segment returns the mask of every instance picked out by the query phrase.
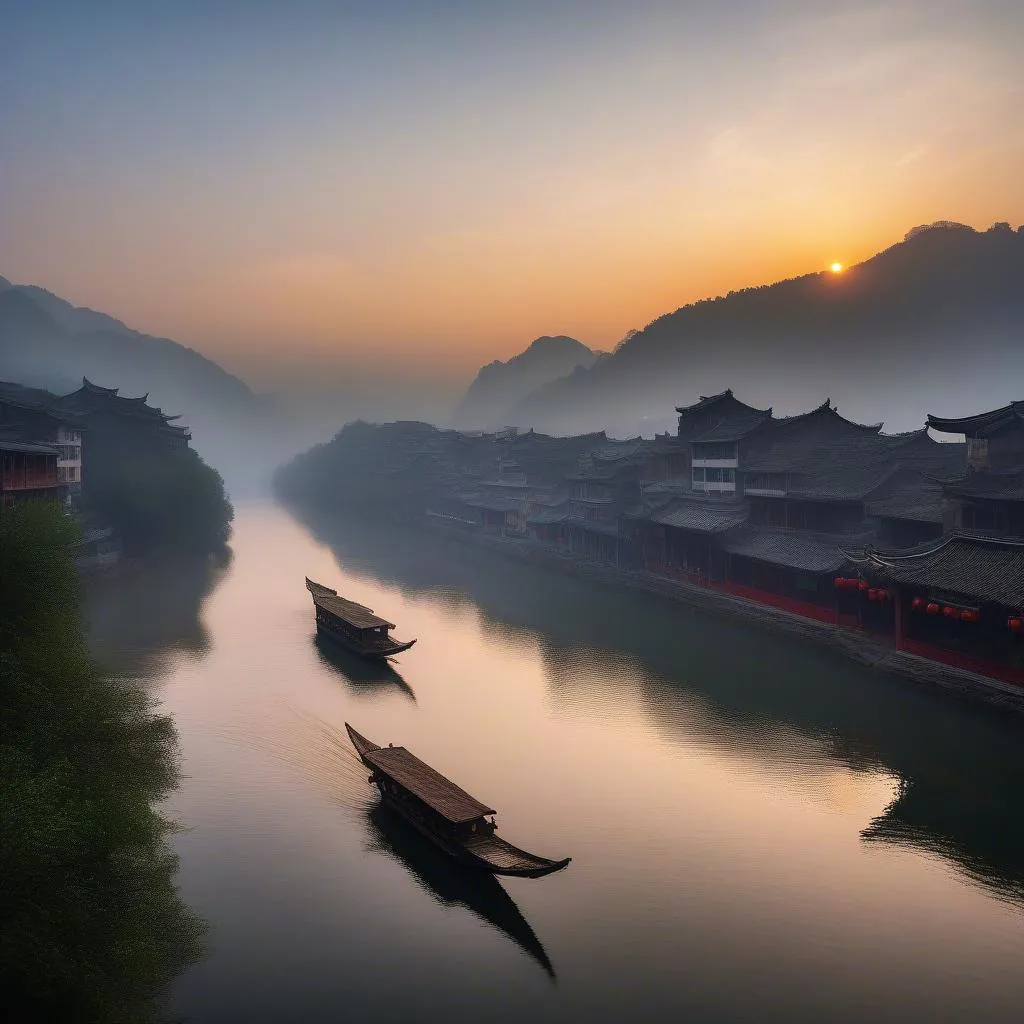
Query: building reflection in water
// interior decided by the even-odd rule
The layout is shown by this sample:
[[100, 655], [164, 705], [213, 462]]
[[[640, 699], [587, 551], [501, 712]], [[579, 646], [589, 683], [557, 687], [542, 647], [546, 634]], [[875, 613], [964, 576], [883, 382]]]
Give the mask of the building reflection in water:
[[348, 571], [400, 586], [406, 594], [430, 596], [458, 614], [470, 603], [481, 617], [481, 628], [515, 642], [540, 645], [553, 699], [577, 706], [611, 707], [623, 700], [639, 700], [666, 735], [683, 733], [760, 763], [808, 758], [821, 765], [896, 779], [899, 792], [885, 812], [863, 827], [863, 841], [907, 847], [942, 858], [1001, 898], [1024, 902], [1024, 821], [1018, 811], [1024, 800], [1024, 745], [1019, 742], [1020, 723], [1012, 716], [864, 668], [829, 650], [639, 594], [632, 595], [533, 568], [460, 543], [432, 537], [428, 545], [413, 531], [347, 523], [311, 527]]
[[321, 662], [343, 678], [351, 691], [358, 695], [366, 695], [396, 688], [415, 702], [415, 693], [390, 661], [383, 660], [379, 661], [360, 658], [329, 639], [315, 634], [312, 641], [316, 648]]
[[386, 805], [376, 803], [367, 811], [368, 850], [393, 856], [408, 869], [422, 889], [438, 902], [447, 906], [458, 905], [465, 906], [481, 919], [507, 936], [554, 980], [554, 968], [542, 944], [509, 894], [494, 876], [464, 867], [429, 842]]
[[84, 589], [86, 620], [90, 645], [96, 658], [109, 670], [134, 675], [153, 674], [167, 657], [178, 653], [200, 658], [209, 650], [210, 636], [201, 619], [202, 605], [230, 569], [232, 553], [228, 550], [217, 556], [127, 565], [87, 578]]

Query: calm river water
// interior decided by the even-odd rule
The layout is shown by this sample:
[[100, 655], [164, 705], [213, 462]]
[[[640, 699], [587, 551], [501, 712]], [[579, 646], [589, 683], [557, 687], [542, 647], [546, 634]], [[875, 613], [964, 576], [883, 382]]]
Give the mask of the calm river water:
[[[120, 673], [142, 677], [178, 723], [186, 777], [169, 810], [188, 827], [177, 840], [184, 896], [212, 923], [211, 952], [175, 988], [174, 1009], [194, 1022], [561, 1021], [836, 1021], [1020, 1021], [1024, 1015], [1024, 724], [849, 664], [832, 653], [657, 600], [608, 591], [411, 532], [340, 525], [314, 532], [271, 504], [240, 507], [227, 567], [182, 566], [105, 580], [91, 594], [90, 617], [97, 656]], [[379, 743], [401, 743], [498, 810], [499, 835], [544, 856], [574, 858], [567, 870], [539, 880], [470, 878], [374, 807], [374, 793], [343, 736], [345, 720]], [[305, 574], [397, 621], [396, 635], [420, 639], [388, 672], [370, 669], [317, 645]]]

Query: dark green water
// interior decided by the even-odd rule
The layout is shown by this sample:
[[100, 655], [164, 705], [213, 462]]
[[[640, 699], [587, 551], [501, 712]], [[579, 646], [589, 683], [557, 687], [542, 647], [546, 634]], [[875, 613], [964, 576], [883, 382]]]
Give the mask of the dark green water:
[[[211, 953], [175, 989], [174, 1009], [195, 1022], [453, 1021], [765, 1021], [1018, 1021], [1024, 1017], [1024, 723], [868, 671], [824, 651], [653, 599], [610, 592], [433, 539], [382, 529], [336, 526], [319, 537], [272, 505], [240, 508], [230, 565], [213, 573], [184, 565], [96, 586], [90, 603], [96, 652], [120, 672], [142, 676], [178, 722], [186, 777], [169, 810], [190, 828], [178, 838], [184, 895], [213, 925]], [[374, 808], [373, 792], [342, 735], [345, 720], [378, 742], [403, 744], [498, 810], [499, 834], [539, 854], [575, 858], [567, 870], [541, 880], [473, 880]], [[388, 671], [369, 669], [316, 644], [305, 574], [373, 607], [419, 643]]]

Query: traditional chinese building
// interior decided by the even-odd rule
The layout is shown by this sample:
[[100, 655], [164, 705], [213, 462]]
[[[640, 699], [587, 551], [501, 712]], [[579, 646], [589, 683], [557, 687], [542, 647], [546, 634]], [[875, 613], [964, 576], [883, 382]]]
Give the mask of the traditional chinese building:
[[67, 485], [58, 479], [58, 449], [53, 446], [19, 439], [13, 436], [0, 434], [0, 508], [26, 500], [64, 501]]
[[885, 551], [870, 547], [861, 552], [850, 552], [851, 558], [868, 590], [857, 589], [858, 596], [866, 593], [878, 608], [885, 608], [896, 648], [1016, 683], [1024, 683], [1024, 648], [1022, 622], [1024, 611], [1024, 539], [984, 537], [955, 531], [925, 546], [901, 551]]
[[691, 490], [707, 493], [737, 494], [737, 477], [749, 448], [749, 439], [772, 418], [772, 409], [756, 409], [736, 399], [730, 389], [713, 396], [702, 396], [699, 402], [687, 407], [677, 407], [678, 419], [677, 439], [689, 446]]
[[1013, 402], [1007, 406], [975, 416], [953, 419], [928, 416], [928, 425], [938, 431], [965, 435], [967, 455], [965, 471], [945, 478], [942, 490], [948, 504], [947, 525], [954, 528], [1008, 536], [1024, 537], [1024, 402]]
[[58, 483], [64, 485], [63, 494], [69, 509], [77, 506], [82, 484], [82, 423], [78, 418], [59, 409], [57, 398], [46, 391], [8, 382], [0, 382], [0, 428], [23, 441], [54, 447], [57, 453], [56, 473]]
[[619, 520], [623, 513], [641, 501], [645, 467], [652, 450], [651, 442], [638, 438], [628, 441], [609, 441], [582, 456], [568, 478], [571, 488], [568, 514], [565, 523], [570, 551], [589, 558], [618, 563], [620, 559], [620, 537]]

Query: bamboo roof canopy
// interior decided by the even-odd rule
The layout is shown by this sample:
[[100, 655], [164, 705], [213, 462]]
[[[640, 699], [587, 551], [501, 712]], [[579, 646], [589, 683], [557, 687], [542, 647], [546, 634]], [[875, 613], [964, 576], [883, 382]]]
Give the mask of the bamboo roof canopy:
[[333, 590], [316, 583], [307, 578], [306, 582], [315, 604], [331, 614], [343, 620], [356, 629], [395, 628], [394, 624], [375, 614], [372, 609], [353, 601], [342, 598]]
[[451, 823], [456, 824], [469, 822], [496, 811], [476, 799], [404, 748], [400, 747], [383, 747], [366, 751], [363, 755], [365, 759], [405, 789], [412, 793]]

